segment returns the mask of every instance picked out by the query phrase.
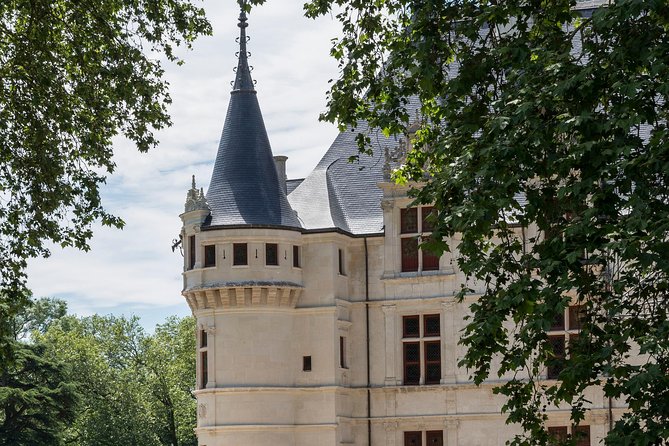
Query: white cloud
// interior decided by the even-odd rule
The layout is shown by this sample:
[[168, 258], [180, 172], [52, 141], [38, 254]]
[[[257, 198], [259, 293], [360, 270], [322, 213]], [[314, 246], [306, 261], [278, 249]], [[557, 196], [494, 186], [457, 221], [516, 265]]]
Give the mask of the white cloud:
[[[57, 296], [67, 299], [71, 309], [81, 315], [108, 312], [140, 315], [146, 327], [176, 312], [186, 314], [190, 311], [180, 294], [182, 257], [170, 249], [171, 242], [180, 232], [180, 217], [192, 173], [196, 175], [199, 186], [207, 187], [226, 113], [237, 48], [234, 38], [238, 35], [236, 3], [211, 0], [204, 3], [215, 34], [195, 42], [193, 51], [180, 53], [186, 64], [180, 67], [164, 65], [173, 101], [170, 110], [174, 126], [159, 132], [160, 146], [146, 154], [141, 154], [127, 141], [119, 138], [114, 141], [116, 169], [103, 190], [103, 200], [108, 210], [124, 219], [127, 225], [122, 231], [105, 228], [96, 229], [89, 253], [54, 248], [51, 258], [32, 261], [29, 266], [29, 285], [36, 296]], [[325, 109], [325, 95], [329, 79], [337, 75], [336, 63], [329, 58], [330, 39], [337, 34], [336, 23], [330, 19], [310, 20], [302, 16], [302, 0], [273, 1], [253, 11], [249, 17], [251, 62], [266, 126], [274, 153], [288, 155], [288, 175], [292, 178], [305, 177], [316, 164], [336, 135], [335, 126], [317, 122], [318, 115]]]

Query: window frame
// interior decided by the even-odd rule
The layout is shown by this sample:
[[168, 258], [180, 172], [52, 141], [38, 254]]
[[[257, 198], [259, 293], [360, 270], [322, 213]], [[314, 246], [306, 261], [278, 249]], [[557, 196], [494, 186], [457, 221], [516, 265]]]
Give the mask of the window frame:
[[546, 361], [546, 371], [545, 376], [547, 380], [558, 380], [561, 372], [564, 368], [564, 361], [569, 358], [569, 345], [577, 339], [580, 333], [582, 324], [580, 319], [577, 325], [579, 327], [574, 329], [575, 325], [572, 320], [572, 316], [579, 317], [585, 308], [584, 304], [578, 303], [571, 304], [564, 308], [561, 319], [556, 317], [546, 334], [548, 343], [561, 342], [563, 346], [562, 349], [555, 352], [551, 345], [554, 356]]
[[[430, 271], [439, 271], [441, 268], [441, 258], [420, 247], [421, 243], [431, 236], [434, 226], [428, 224], [427, 218], [434, 210], [434, 206], [415, 206], [411, 207], [400, 208], [400, 223], [399, 227], [400, 249], [400, 272], [405, 273], [420, 273]], [[414, 232], [410, 231], [415, 228]]]
[[302, 366], [302, 371], [305, 372], [311, 372], [312, 370], [312, 356], [310, 355], [306, 355], [301, 358], [303, 359]]
[[[249, 265], [248, 252], [248, 243], [233, 243], [233, 259], [232, 266], [238, 266], [240, 267]], [[243, 259], [239, 258], [238, 257], [238, 249], [240, 249], [243, 245], [245, 254]]]
[[188, 238], [188, 254], [189, 252], [188, 259], [187, 270], [191, 270], [195, 268], [196, 258], [196, 241], [195, 235], [190, 235]]
[[[443, 371], [442, 360], [443, 362], [441, 329], [442, 313], [429, 313], [402, 315], [402, 337], [401, 341], [402, 375], [402, 385], [406, 386], [425, 385], [440, 385]], [[410, 348], [417, 345], [418, 350], [417, 359], [409, 360], [407, 356]], [[428, 358], [428, 350], [432, 345], [437, 345], [437, 358]], [[436, 330], [432, 331], [427, 330], [427, 320], [437, 321], [438, 333]], [[435, 366], [437, 371], [436, 378], [429, 379], [428, 370], [435, 370]], [[419, 325], [415, 331], [412, 326], [410, 330], [407, 329], [409, 321], [413, 324], [417, 320]], [[411, 371], [416, 369], [418, 365], [418, 379], [412, 379], [413, 374]]]
[[[265, 243], [265, 266], [279, 266], [279, 245], [276, 243]], [[273, 249], [274, 253], [274, 259], [270, 259], [270, 254]], [[274, 260], [274, 263], [271, 263], [270, 260]]]
[[293, 245], [293, 268], [301, 268], [301, 247], [298, 245]]
[[558, 442], [570, 440], [575, 435], [581, 436], [577, 432], [583, 432], [586, 437], [575, 440], [575, 446], [591, 446], [592, 440], [590, 425], [574, 425], [568, 426], [561, 425], [557, 426], [550, 426], [546, 427], [546, 432], [557, 440], [558, 444], [549, 439], [548, 445], [560, 444]]
[[203, 267], [205, 268], [212, 267], [216, 267], [216, 244], [208, 244], [203, 246]]

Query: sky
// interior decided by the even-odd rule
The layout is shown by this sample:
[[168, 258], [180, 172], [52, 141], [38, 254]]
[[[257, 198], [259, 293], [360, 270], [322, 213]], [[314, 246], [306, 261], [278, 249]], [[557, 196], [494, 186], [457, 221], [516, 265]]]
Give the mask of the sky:
[[[125, 220], [124, 230], [96, 227], [89, 252], [53, 247], [50, 258], [32, 260], [28, 266], [29, 285], [35, 297], [57, 297], [67, 301], [70, 312], [84, 317], [93, 314], [138, 315], [142, 325], [150, 331], [170, 315], [186, 316], [191, 313], [182, 295], [182, 258], [178, 250], [172, 253], [171, 246], [181, 229], [180, 215], [194, 173], [198, 186], [207, 189], [229, 100], [236, 60], [239, 11], [235, 0], [205, 0], [202, 4], [213, 27], [213, 36], [203, 37], [194, 43], [193, 50], [180, 52], [184, 65], [165, 64], [165, 75], [170, 84], [172, 127], [158, 132], [159, 146], [146, 154], [141, 154], [126, 140], [119, 138], [114, 141], [114, 157], [117, 167], [102, 190], [103, 203], [109, 212]], [[318, 114], [325, 110], [328, 80], [337, 77], [337, 63], [328, 56], [332, 38], [338, 36], [337, 23], [331, 16], [313, 20], [304, 18], [302, 8], [303, 0], [269, 0], [266, 4], [253, 10], [248, 18], [248, 48], [259, 100], [274, 155], [288, 155], [287, 170], [288, 178], [303, 178], [311, 171], [337, 134], [336, 126], [318, 121]]]

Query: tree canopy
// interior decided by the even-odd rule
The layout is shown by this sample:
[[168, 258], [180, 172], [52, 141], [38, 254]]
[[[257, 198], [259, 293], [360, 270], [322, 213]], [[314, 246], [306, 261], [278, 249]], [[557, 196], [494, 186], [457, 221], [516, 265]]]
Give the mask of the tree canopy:
[[114, 169], [112, 157], [112, 138], [120, 134], [133, 142], [141, 152], [157, 144], [153, 131], [171, 124], [166, 107], [170, 99], [159, 56], [180, 63], [173, 50], [178, 45], [189, 45], [199, 35], [212, 32], [203, 10], [187, 0], [174, 0], [170, 2], [110, 0], [7, 0], [0, 3], [0, 291], [0, 348], [6, 350], [6, 341], [12, 337], [6, 324], [27, 302], [25, 288], [26, 259], [49, 255], [48, 242], [87, 250], [93, 221], [122, 228], [123, 220], [106, 212], [100, 200], [99, 187]]
[[191, 317], [181, 318], [171, 317], [156, 327], [154, 335], [146, 333], [136, 318], [105, 316], [78, 317], [66, 314], [66, 304], [63, 300], [42, 298], [32, 302], [30, 309], [24, 309], [16, 317], [22, 321], [19, 341], [13, 340], [10, 361], [4, 362], [0, 375], [0, 445], [57, 445], [66, 444], [76, 446], [126, 445], [149, 446], [195, 446], [196, 402], [192, 393], [195, 387], [195, 320]]
[[[491, 374], [490, 364], [497, 358], [502, 367], [494, 373], [518, 376], [496, 390], [509, 398], [504, 408], [510, 422], [521, 423], [526, 433], [514, 439], [513, 444], [546, 444], [546, 403], [571, 405], [573, 422], [582, 420], [587, 402], [583, 394], [588, 387], [602, 384], [605, 397], [627, 400], [629, 410], [607, 435], [606, 444], [661, 444], [669, 438], [669, 298], [669, 133], [667, 129], [669, 85], [669, 4], [651, 0], [615, 0], [585, 14], [574, 1], [472, 1], [383, 0], [368, 2], [345, 0], [313, 0], [304, 5], [310, 18], [335, 12], [344, 34], [333, 42], [332, 55], [339, 60], [340, 75], [332, 85], [323, 119], [354, 127], [361, 119], [389, 134], [412, 134], [412, 147], [395, 178], [410, 183], [417, 203], [434, 204], [438, 214], [433, 238], [423, 245], [438, 252], [449, 249], [446, 240], [456, 239], [458, 265], [467, 276], [483, 284], [461, 341], [468, 349], [462, 361], [479, 384]], [[559, 360], [545, 332], [572, 301], [582, 306], [583, 316], [580, 337], [571, 343], [558, 380], [538, 382], [546, 366]], [[420, 98], [419, 116], [411, 116], [406, 107], [409, 98]], [[629, 357], [638, 354], [647, 360], [631, 363]], [[464, 285], [460, 298], [475, 291]], [[359, 139], [361, 151], [366, 149], [364, 133]]]

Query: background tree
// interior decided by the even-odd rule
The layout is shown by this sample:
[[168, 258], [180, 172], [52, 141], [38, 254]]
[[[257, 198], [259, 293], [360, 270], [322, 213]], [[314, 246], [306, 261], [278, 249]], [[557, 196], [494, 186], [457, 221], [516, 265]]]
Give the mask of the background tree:
[[36, 340], [48, 346], [47, 352], [49, 357], [72, 365], [67, 379], [73, 382], [81, 397], [75, 418], [64, 432], [66, 443], [78, 446], [130, 445], [145, 446], [184, 446], [197, 444], [194, 432], [195, 422], [195, 400], [192, 394], [195, 384], [195, 347], [194, 322], [192, 318], [170, 318], [162, 325], [157, 325], [155, 335], [146, 334], [135, 318], [96, 316], [81, 318], [65, 316], [49, 327], [44, 335], [34, 334]]
[[63, 300], [42, 298], [36, 301], [30, 301], [30, 305], [22, 309], [8, 325], [13, 327], [14, 338], [10, 341], [10, 357], [3, 361], [0, 370], [0, 443], [10, 445], [59, 445], [63, 439], [62, 433], [75, 418], [79, 395], [73, 382], [67, 379], [68, 371], [67, 364], [52, 358], [47, 358], [45, 344], [36, 342], [27, 343], [20, 340], [30, 339], [30, 331], [43, 332], [50, 325], [65, 315], [66, 305]]
[[125, 136], [143, 152], [157, 144], [152, 131], [171, 124], [165, 108], [170, 100], [158, 55], [164, 55], [169, 61], [180, 62], [173, 53], [174, 46], [189, 45], [197, 36], [212, 32], [203, 10], [187, 0], [174, 0], [170, 2], [110, 0], [7, 0], [0, 3], [0, 167], [0, 339], [0, 353], [7, 355], [12, 333], [8, 323], [27, 301], [25, 294], [25, 267], [28, 258], [49, 255], [46, 242], [87, 250], [93, 222], [100, 221], [105, 225], [122, 227], [123, 221], [105, 211], [100, 201], [99, 186], [114, 169], [112, 158], [112, 138], [117, 135]]
[[[368, 2], [341, 0], [311, 0], [305, 7], [309, 17], [335, 12], [344, 32], [334, 43], [331, 54], [340, 61], [340, 77], [333, 83], [324, 119], [353, 127], [361, 119], [389, 134], [406, 134], [415, 117], [405, 108], [410, 97], [421, 99], [413, 147], [396, 178], [422, 183], [412, 191], [418, 203], [434, 203], [438, 213], [434, 238], [424, 245], [438, 252], [449, 248], [442, 239], [459, 234], [457, 264], [466, 275], [485, 285], [461, 340], [468, 349], [462, 361], [478, 384], [489, 376], [492, 358], [500, 358], [499, 374], [529, 372], [530, 380], [516, 378], [496, 390], [509, 398], [504, 408], [511, 422], [520, 423], [527, 433], [515, 439], [513, 444], [545, 444], [548, 439], [543, 427], [546, 402], [571, 405], [573, 422], [583, 419], [586, 387], [602, 384], [606, 397], [626, 399], [630, 409], [606, 439], [607, 444], [662, 444], [669, 439], [669, 242], [669, 132], [667, 128], [669, 101], [669, 6], [667, 2], [647, 0], [615, 0], [585, 17], [573, 9], [576, 1], [477, 1], [383, 0]], [[561, 317], [572, 296], [584, 307], [580, 339], [572, 344], [558, 381], [537, 384], [544, 367], [557, 361], [545, 333], [557, 316]], [[649, 360], [634, 365], [626, 361], [636, 350]], [[537, 235], [523, 239], [517, 226]], [[368, 134], [358, 137], [363, 152]], [[459, 297], [474, 291], [464, 286]]]

